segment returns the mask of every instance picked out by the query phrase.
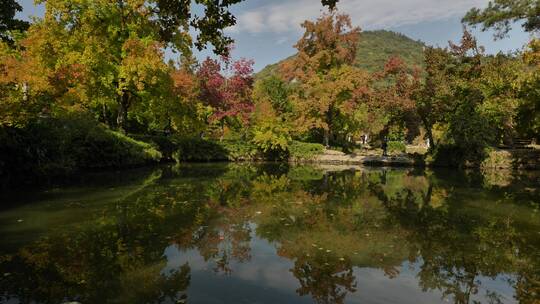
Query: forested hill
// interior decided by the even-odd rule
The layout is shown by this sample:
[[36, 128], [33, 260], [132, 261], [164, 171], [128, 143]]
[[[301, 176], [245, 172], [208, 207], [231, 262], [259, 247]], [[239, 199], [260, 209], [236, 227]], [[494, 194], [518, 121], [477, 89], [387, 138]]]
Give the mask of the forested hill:
[[[382, 30], [376, 31], [367, 31], [361, 33], [357, 54], [356, 65], [370, 71], [374, 71], [382, 69], [387, 60], [392, 56], [398, 55], [409, 65], [423, 66], [423, 49], [424, 45], [421, 41], [416, 41], [402, 34], [390, 31]], [[291, 59], [294, 55], [275, 64], [268, 65], [255, 76], [258, 78], [264, 78], [276, 72], [282, 62]]]

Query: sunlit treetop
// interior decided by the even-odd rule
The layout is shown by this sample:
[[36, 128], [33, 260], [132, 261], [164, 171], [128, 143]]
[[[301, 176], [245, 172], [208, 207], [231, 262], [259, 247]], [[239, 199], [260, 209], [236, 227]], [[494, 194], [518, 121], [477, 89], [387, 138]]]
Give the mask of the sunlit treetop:
[[324, 14], [315, 21], [305, 21], [302, 25], [305, 31], [302, 37], [294, 47], [298, 50], [298, 54], [291, 63], [285, 62], [282, 69], [286, 78], [300, 80], [311, 77], [311, 74], [318, 73], [327, 73], [330, 69], [346, 65], [350, 65], [354, 63], [356, 56], [360, 30], [358, 27], [353, 27], [349, 15], [338, 14], [335, 10]]
[[236, 20], [229, 10], [230, 6], [243, 0], [220, 0], [216, 1], [194, 0], [194, 4], [202, 6], [204, 14], [194, 15], [192, 11], [192, 4], [190, 0], [119, 0], [115, 1], [103, 0], [38, 0], [37, 3], [46, 3], [46, 18], [53, 18], [72, 30], [83, 24], [91, 24], [108, 26], [107, 30], [113, 35], [120, 34], [121, 38], [126, 39], [128, 35], [147, 36], [166, 45], [174, 51], [183, 51], [192, 44], [188, 34], [190, 26], [197, 29], [197, 38], [194, 43], [197, 48], [202, 49], [209, 43], [213, 45], [216, 53], [221, 54], [225, 52], [232, 39], [226, 36], [223, 31], [226, 28], [234, 25]]

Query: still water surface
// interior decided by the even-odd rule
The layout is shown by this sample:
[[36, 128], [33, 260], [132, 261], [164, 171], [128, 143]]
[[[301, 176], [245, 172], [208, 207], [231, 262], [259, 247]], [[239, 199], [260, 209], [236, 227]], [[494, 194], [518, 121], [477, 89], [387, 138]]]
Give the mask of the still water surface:
[[540, 303], [540, 173], [519, 173], [497, 172], [483, 175], [476, 172], [432, 171], [405, 169], [365, 169], [345, 170], [304, 166], [215, 164], [176, 166], [94, 175], [65, 186], [3, 195], [0, 213], [0, 303], [60, 303], [74, 301], [84, 303], [434, 303]]

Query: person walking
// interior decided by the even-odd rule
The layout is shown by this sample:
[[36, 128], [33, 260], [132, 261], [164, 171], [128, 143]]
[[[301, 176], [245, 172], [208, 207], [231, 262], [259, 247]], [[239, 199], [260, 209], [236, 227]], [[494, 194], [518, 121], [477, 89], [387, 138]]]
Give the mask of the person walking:
[[381, 156], [386, 157], [388, 156], [387, 151], [388, 145], [388, 141], [387, 136], [384, 136], [382, 143], [383, 155]]

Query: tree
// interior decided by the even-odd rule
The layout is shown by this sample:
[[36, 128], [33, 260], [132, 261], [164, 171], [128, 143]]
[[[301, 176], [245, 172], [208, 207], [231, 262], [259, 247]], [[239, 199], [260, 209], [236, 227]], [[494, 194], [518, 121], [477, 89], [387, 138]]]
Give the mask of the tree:
[[127, 1], [123, 0], [111, 1], [99, 0], [95, 1], [85, 0], [78, 1], [56, 0], [47, 0], [45, 18], [34, 26], [40, 28], [54, 29], [47, 33], [43, 31], [39, 34], [47, 39], [48, 52], [40, 55], [56, 58], [55, 69], [67, 67], [75, 63], [81, 63], [87, 80], [85, 88], [87, 107], [108, 111], [112, 108], [117, 114], [116, 123], [119, 129], [124, 129], [130, 108], [145, 103], [151, 103], [153, 99], [162, 98], [164, 86], [157, 84], [170, 82], [168, 68], [163, 59], [163, 49], [167, 47], [184, 55], [190, 54], [193, 41], [189, 33], [189, 26], [198, 28], [198, 36], [194, 44], [200, 49], [210, 42], [217, 53], [226, 53], [227, 47], [231, 40], [223, 34], [223, 29], [235, 24], [235, 18], [228, 10], [231, 5], [242, 1], [240, 0], [208, 1], [195, 1], [204, 7], [204, 14], [193, 16], [191, 10], [191, 2], [183, 0], [165, 1], [160, 0], [138, 1]]
[[485, 99], [480, 87], [483, 66], [482, 62], [484, 57], [482, 47], [478, 46], [476, 39], [466, 29], [459, 44], [450, 43], [449, 51], [452, 57], [450, 64], [454, 64], [456, 66], [449, 68], [448, 81], [450, 81], [452, 92], [452, 97], [456, 102], [449, 113], [448, 122], [448, 129], [445, 135], [445, 140], [447, 144], [457, 147], [465, 153], [465, 159], [470, 159], [475, 161], [482, 157], [486, 146], [494, 143], [493, 134], [491, 127], [485, 117], [480, 113], [479, 108]]
[[519, 131], [525, 136], [531, 138], [535, 138], [540, 142], [540, 39], [534, 39], [530, 42], [529, 46], [523, 55], [523, 61], [526, 67], [520, 70], [520, 78], [518, 82], [518, 87], [520, 102], [517, 121]]
[[316, 22], [306, 21], [301, 26], [306, 30], [303, 36], [295, 46], [299, 52], [293, 61], [282, 66], [285, 77], [291, 81], [299, 82], [299, 88], [294, 97], [295, 110], [298, 115], [297, 126], [300, 132], [315, 129], [323, 130], [323, 143], [328, 146], [333, 135], [336, 120], [354, 111], [355, 106], [353, 92], [366, 81], [366, 74], [352, 66], [356, 56], [356, 49], [359, 37], [360, 29], [352, 26], [350, 17], [331, 11], [318, 18]]
[[291, 87], [279, 77], [272, 75], [272, 76], [255, 81], [253, 93], [253, 99], [255, 107], [251, 120], [251, 124], [252, 142], [265, 152], [282, 152], [287, 151], [291, 139], [293, 108], [290, 98], [292, 91]]
[[355, 120], [357, 117], [357, 111], [362, 111], [360, 98], [364, 97], [356, 92], [363, 91], [358, 89], [361, 87], [366, 87], [368, 83], [368, 74], [362, 70], [349, 66], [343, 66], [339, 68], [333, 68], [327, 75], [314, 75], [300, 84], [297, 94], [293, 95], [292, 99], [295, 109], [296, 116], [295, 127], [296, 131], [302, 133], [313, 130], [323, 130], [323, 144], [328, 146], [331, 140], [340, 141], [343, 145], [347, 140], [347, 136], [353, 135], [357, 129], [358, 124]]
[[450, 54], [447, 49], [435, 47], [428, 47], [424, 50], [425, 62], [425, 72], [426, 76], [424, 84], [418, 92], [416, 96], [416, 106], [418, 114], [421, 120], [430, 144], [430, 149], [434, 149], [437, 145], [433, 133], [433, 128], [436, 124], [444, 122], [452, 108], [454, 101], [451, 90], [450, 83], [448, 76], [450, 65], [452, 59]]
[[200, 99], [207, 105], [212, 107], [213, 113], [209, 118], [209, 123], [217, 123], [221, 128], [221, 138], [223, 138], [225, 126], [232, 127], [239, 127], [244, 125], [249, 121], [249, 116], [253, 110], [253, 103], [251, 99], [253, 81], [253, 61], [245, 59], [236, 60], [232, 60], [230, 56], [224, 55], [219, 60], [208, 58], [202, 63], [197, 73], [200, 83]]
[[[418, 114], [426, 130], [428, 137], [435, 148], [435, 144], [442, 144], [442, 150], [449, 149], [450, 154], [442, 157], [457, 157], [456, 161], [471, 161], [476, 163], [484, 157], [486, 147], [499, 145], [503, 143], [510, 144], [517, 135], [518, 125], [518, 109], [522, 103], [519, 96], [520, 78], [524, 70], [523, 65], [515, 56], [499, 54], [494, 56], [486, 56], [482, 47], [478, 45], [476, 40], [465, 28], [460, 44], [451, 43], [447, 49], [429, 48], [425, 49], [426, 71], [426, 80], [422, 87], [416, 94], [416, 105]], [[443, 134], [436, 143], [433, 133], [434, 125], [442, 126]]]
[[0, 41], [0, 123], [4, 125], [19, 126], [24, 125], [30, 120], [40, 114], [49, 115], [53, 109], [55, 102], [62, 103], [62, 97], [77, 81], [82, 80], [76, 75], [70, 75], [78, 68], [75, 64], [71, 70], [63, 68], [55, 71], [50, 61], [55, 58], [54, 53], [49, 52], [49, 62], [40, 56], [39, 48], [43, 51], [51, 51], [44, 43], [45, 38], [37, 34], [42, 30], [38, 27], [32, 27], [28, 33], [28, 37], [14, 45]]
[[21, 20], [15, 18], [16, 13], [22, 11], [22, 8], [19, 3], [15, 0], [3, 0], [0, 9], [0, 40], [9, 43], [11, 46], [14, 42], [12, 31], [25, 31], [29, 27], [29, 23], [25, 21]]
[[373, 108], [378, 108], [384, 113], [388, 120], [384, 130], [385, 134], [389, 132], [389, 128], [393, 126], [399, 129], [407, 128], [409, 134], [408, 138], [414, 138], [417, 134], [418, 125], [416, 117], [416, 111], [414, 98], [420, 86], [420, 72], [418, 68], [409, 68], [401, 58], [394, 56], [389, 59], [381, 72], [375, 73], [372, 86], [374, 89], [374, 96], [371, 100], [370, 105]]
[[352, 65], [356, 57], [356, 53], [360, 32], [360, 28], [352, 26], [351, 20], [348, 15], [338, 14], [335, 10], [328, 13], [325, 13], [314, 22], [310, 21], [306, 21], [301, 25], [305, 30], [303, 36], [294, 47], [298, 50], [298, 54], [293, 61], [284, 65], [282, 69], [286, 78], [290, 80], [295, 79], [301, 82], [316, 73], [326, 74], [333, 68], [338, 68], [344, 65]]
[[495, 38], [503, 38], [511, 29], [512, 23], [518, 22], [524, 20], [523, 27], [525, 31], [532, 32], [536, 32], [540, 31], [540, 2], [537, 0], [494, 0], [489, 2], [488, 7], [482, 10], [475, 8], [471, 9], [463, 18], [463, 22], [472, 25], [482, 24], [484, 31], [492, 28], [496, 30]]
[[255, 101], [260, 101], [264, 100], [269, 102], [275, 111], [281, 116], [289, 114], [292, 110], [292, 105], [289, 99], [292, 92], [291, 86], [289, 85], [279, 77], [275, 75], [270, 76], [262, 79], [255, 82], [254, 87], [253, 97]]
[[[463, 19], [463, 22], [472, 25], [482, 24], [482, 30], [495, 29], [495, 38], [502, 38], [506, 36], [511, 29], [513, 23], [522, 22], [522, 26], [526, 32], [530, 32], [534, 35], [540, 33], [540, 1], [534, 0], [518, 0], [514, 1], [506, 0], [495, 0], [489, 2], [488, 7], [482, 10], [475, 8], [470, 10]], [[521, 133], [523, 135], [530, 137], [539, 137], [539, 131], [537, 119], [539, 111], [538, 101], [538, 65], [529, 59], [534, 56], [538, 49], [538, 38], [533, 36], [528, 48], [523, 55], [524, 63], [530, 67], [526, 68], [521, 67], [520, 80], [513, 83], [514, 87], [518, 86], [520, 91], [518, 110], [518, 116], [514, 124]]]

